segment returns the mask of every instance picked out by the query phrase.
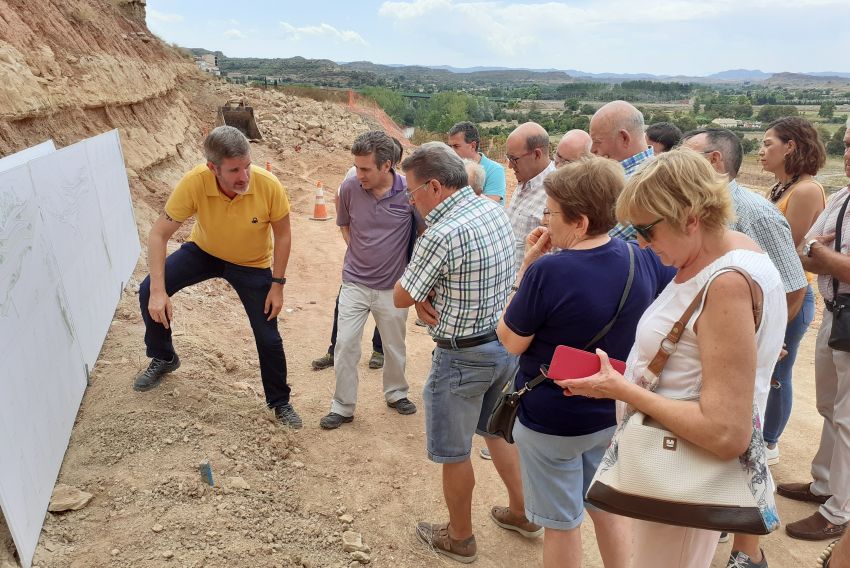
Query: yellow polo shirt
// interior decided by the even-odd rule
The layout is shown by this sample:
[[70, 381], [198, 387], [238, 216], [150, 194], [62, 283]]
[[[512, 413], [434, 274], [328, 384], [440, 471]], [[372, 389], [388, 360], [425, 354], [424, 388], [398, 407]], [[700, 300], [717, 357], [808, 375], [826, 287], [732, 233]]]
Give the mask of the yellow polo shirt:
[[165, 212], [176, 221], [183, 222], [193, 215], [197, 218], [188, 240], [195, 243], [205, 252], [223, 260], [246, 267], [267, 268], [271, 266], [273, 255], [273, 235], [270, 224], [283, 218], [290, 213], [290, 205], [287, 194], [279, 180], [271, 173], [257, 166], [251, 165], [248, 192], [231, 200], [219, 190], [214, 173], [203, 163], [189, 171], [179, 182], [165, 205]]

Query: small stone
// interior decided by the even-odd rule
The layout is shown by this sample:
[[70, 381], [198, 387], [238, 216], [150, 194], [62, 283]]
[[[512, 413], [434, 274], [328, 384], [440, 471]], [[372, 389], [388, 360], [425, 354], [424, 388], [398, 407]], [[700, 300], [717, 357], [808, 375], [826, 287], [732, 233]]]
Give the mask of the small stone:
[[351, 558], [363, 564], [368, 564], [371, 560], [370, 556], [364, 552], [360, 551], [356, 551], [351, 553]]
[[345, 524], [352, 524], [354, 519], [353, 519], [352, 515], [348, 514], [343, 514], [338, 517], [339, 521]]
[[174, 555], [173, 551], [169, 550], [167, 550], [162, 552], [162, 556], [167, 559], [171, 559]]
[[250, 490], [250, 485], [246, 482], [244, 478], [237, 476], [235, 477], [228, 477], [228, 483], [229, 487], [235, 489]]
[[119, 549], [115, 548], [113, 548], [110, 553], [112, 556], [116, 556], [120, 553]]
[[303, 468], [305, 464], [299, 461], [294, 461], [293, 463], [292, 461], [292, 466], [297, 469], [299, 469]]
[[164, 527], [160, 524], [157, 523], [151, 527], [151, 530], [156, 533], [159, 533], [163, 531], [164, 529]]
[[368, 548], [362, 543], [362, 535], [354, 531], [344, 531], [342, 535], [343, 549], [346, 552], [357, 552], [355, 551], [367, 552]]
[[164, 442], [169, 445], [172, 444], [173, 444], [173, 440], [171, 438], [168, 438], [164, 439]]
[[78, 510], [86, 506], [92, 499], [93, 495], [68, 485], [62, 484], [57, 484], [54, 489], [48, 509], [51, 512], [60, 512], [72, 510]]

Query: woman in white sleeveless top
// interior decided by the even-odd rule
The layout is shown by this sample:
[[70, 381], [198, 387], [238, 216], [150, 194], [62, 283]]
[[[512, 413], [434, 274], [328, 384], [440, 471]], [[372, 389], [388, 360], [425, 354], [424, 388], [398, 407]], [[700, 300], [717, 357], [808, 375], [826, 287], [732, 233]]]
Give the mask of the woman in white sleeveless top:
[[[603, 352], [603, 371], [586, 379], [558, 382], [574, 395], [611, 398], [628, 403], [673, 432], [721, 458], [731, 460], [745, 452], [752, 436], [752, 404], [757, 403], [762, 420], [773, 367], [780, 353], [787, 319], [785, 296], [780, 277], [769, 258], [746, 236], [726, 228], [734, 213], [725, 180], [720, 179], [702, 155], [689, 150], [673, 150], [648, 163], [629, 180], [617, 203], [617, 218], [636, 227], [640, 246], [654, 249], [663, 263], [679, 269], [676, 277], [645, 312], [638, 325], [635, 344], [629, 356], [626, 378], [611, 369]], [[633, 568], [704, 568], [711, 564], [720, 533], [635, 520]], [[658, 388], [653, 393], [635, 384], [657, 352], [661, 341], [704, 285], [709, 283], [705, 299], [688, 323], [677, 348], [662, 371]], [[743, 275], [722, 269], [731, 265], [745, 269], [757, 284], [756, 294], [763, 299], [763, 318], [757, 329], [754, 321], [751, 294]]]

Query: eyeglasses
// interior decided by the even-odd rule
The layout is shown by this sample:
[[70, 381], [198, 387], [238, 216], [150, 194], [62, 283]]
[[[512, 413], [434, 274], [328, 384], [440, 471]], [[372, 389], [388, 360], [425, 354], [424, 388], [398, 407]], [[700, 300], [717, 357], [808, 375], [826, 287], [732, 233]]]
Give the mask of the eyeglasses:
[[554, 159], [556, 166], [560, 166], [572, 162], [572, 160], [567, 159], [562, 156], [556, 151]]
[[659, 223], [665, 219], [663, 218], [659, 218], [653, 222], [646, 225], [632, 225], [636, 232], [642, 239], [648, 243], [652, 242], [652, 228]]
[[543, 209], [542, 216], [542, 220], [544, 225], [548, 225], [549, 223], [550, 218], [553, 213], [561, 213], [561, 211], [556, 211], [550, 210], [548, 207]]
[[535, 151], [531, 150], [519, 156], [515, 156], [507, 155], [507, 158], [510, 163], [515, 167], [516, 167], [518, 161], [523, 157], [530, 155]]
[[429, 184], [431, 180], [429, 178], [429, 180], [412, 190], [405, 190], [406, 196], [407, 197], [409, 201], [413, 201], [413, 194], [417, 191]]

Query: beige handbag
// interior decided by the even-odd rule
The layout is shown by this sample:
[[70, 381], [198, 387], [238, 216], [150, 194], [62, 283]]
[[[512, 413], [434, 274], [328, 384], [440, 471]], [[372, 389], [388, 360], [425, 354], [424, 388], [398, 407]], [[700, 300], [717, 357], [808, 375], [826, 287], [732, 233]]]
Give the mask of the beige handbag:
[[[747, 451], [737, 459], [725, 461], [667, 430], [642, 413], [628, 410], [600, 464], [587, 493], [586, 500], [600, 509], [620, 515], [666, 524], [737, 533], [767, 534], [778, 528], [779, 524], [757, 409], [753, 407], [753, 433]], [[648, 367], [642, 386], [654, 391], [665, 362], [673, 352], [688, 322], [705, 294], [704, 286], [662, 342], [658, 352]], [[757, 299], [752, 279], [745, 270], [729, 266], [719, 272], [733, 270], [742, 274], [749, 285], [753, 303], [753, 311], [757, 329], [761, 319], [761, 303]]]

